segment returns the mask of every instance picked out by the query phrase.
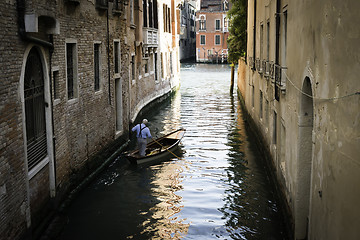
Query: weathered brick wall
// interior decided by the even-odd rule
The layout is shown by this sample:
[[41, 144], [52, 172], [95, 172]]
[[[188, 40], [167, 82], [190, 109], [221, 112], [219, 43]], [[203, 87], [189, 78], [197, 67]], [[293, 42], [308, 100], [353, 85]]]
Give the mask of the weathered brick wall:
[[[81, 1], [79, 6], [67, 4], [62, 1], [40, 1], [26, 1], [26, 11], [42, 15], [50, 16], [60, 22], [60, 35], [54, 35], [54, 51], [52, 55], [50, 67], [48, 48], [39, 46], [43, 50], [46, 67], [58, 70], [59, 89], [59, 99], [55, 100], [52, 107], [53, 113], [53, 129], [56, 166], [56, 181], [57, 199], [62, 199], [76, 182], [89, 173], [94, 166], [101, 164], [103, 159], [93, 157], [115, 140], [114, 64], [113, 49], [113, 38], [124, 42], [124, 22], [121, 16], [114, 16], [109, 11], [109, 39], [110, 82], [108, 76], [107, 31], [106, 11], [96, 10], [93, 1]], [[26, 233], [30, 223], [34, 229], [48, 212], [50, 195], [49, 190], [49, 166], [45, 167], [29, 181], [26, 170], [24, 147], [23, 104], [20, 100], [21, 87], [20, 82], [26, 49], [33, 43], [21, 41], [18, 33], [16, 0], [0, 1], [1, 12], [0, 17], [0, 33], [1, 47], [0, 64], [1, 72], [0, 101], [0, 239], [18, 239]], [[67, 99], [66, 84], [66, 70], [65, 45], [66, 39], [76, 39], [77, 43], [78, 69], [78, 98], [70, 103]], [[100, 92], [94, 92], [93, 43], [101, 43], [101, 69]], [[121, 58], [126, 60], [121, 63], [124, 117], [124, 126], [128, 119], [127, 93], [128, 89], [128, 58]], [[128, 51], [125, 45], [121, 44], [121, 53]], [[97, 159], [95, 164], [89, 162], [93, 159]]]
[[0, 67], [1, 71], [0, 98], [0, 239], [16, 239], [15, 237], [20, 235], [26, 227], [26, 176], [24, 170], [23, 126], [22, 121], [22, 109], [19, 96], [19, 83], [24, 47], [17, 36], [16, 13], [15, 1], [0, 1], [0, 7], [1, 11], [0, 18], [0, 42]]
[[[159, 97], [170, 89], [170, 79], [161, 80], [161, 65], [160, 51], [158, 51], [158, 72], [159, 80], [155, 81], [152, 64], [146, 77], [144, 71], [144, 64], [146, 60], [142, 58], [141, 45], [135, 50], [135, 31], [142, 26], [133, 27], [129, 23], [129, 8], [127, 8], [126, 16], [113, 14], [111, 6], [107, 17], [107, 11], [96, 9], [95, 1], [81, 0], [77, 5], [64, 0], [33, 0], [25, 1], [25, 12], [39, 18], [39, 32], [31, 35], [50, 42], [49, 37], [45, 31], [52, 21], [56, 20], [59, 25], [59, 33], [53, 35], [53, 52], [46, 46], [26, 40], [21, 40], [18, 34], [18, 18], [17, 3], [22, 1], [8, 0], [0, 2], [0, 30], [1, 50], [0, 61], [1, 77], [0, 96], [0, 239], [20, 239], [26, 234], [32, 235], [45, 216], [65, 198], [67, 193], [96, 167], [103, 163], [104, 159], [122, 143], [122, 137], [127, 135], [129, 119], [136, 113], [133, 109], [138, 106], [144, 107], [143, 100]], [[47, 120], [47, 125], [54, 138], [53, 144], [55, 171], [55, 180], [51, 173], [51, 164], [46, 165], [29, 180], [27, 169], [24, 133], [24, 104], [21, 100], [23, 95], [22, 79], [27, 53], [32, 46], [36, 46], [43, 60], [44, 74], [52, 75], [52, 71], [57, 71], [57, 98], [49, 102], [52, 118]], [[66, 45], [68, 41], [76, 42], [77, 57], [78, 97], [69, 101], [67, 95], [66, 60]], [[114, 57], [114, 39], [120, 40], [121, 56], [120, 78], [122, 93], [122, 117], [123, 131], [116, 133], [116, 107]], [[94, 43], [100, 44], [100, 91], [94, 91]], [[133, 84], [129, 81], [131, 53], [136, 53], [136, 72], [143, 77]], [[46, 85], [50, 85], [53, 97], [53, 79], [45, 76]], [[50, 187], [55, 181], [55, 197], [51, 200]], [[175, 56], [179, 55], [174, 51], [174, 71], [177, 75]]]

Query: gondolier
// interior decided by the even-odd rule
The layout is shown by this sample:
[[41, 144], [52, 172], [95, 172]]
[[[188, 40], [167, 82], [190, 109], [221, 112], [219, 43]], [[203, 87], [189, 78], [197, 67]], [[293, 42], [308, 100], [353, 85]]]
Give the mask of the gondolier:
[[139, 150], [134, 150], [126, 152], [124, 155], [132, 164], [140, 164], [156, 162], [169, 159], [172, 157], [176, 157], [178, 159], [182, 159], [178, 155], [174, 153], [178, 148], [179, 144], [185, 133], [185, 129], [181, 128], [172, 132], [161, 137], [156, 139], [151, 139], [154, 141], [149, 142], [146, 146], [146, 152], [147, 152], [145, 156], [140, 156]]
[[143, 119], [142, 123], [136, 125], [136, 126], [132, 128], [132, 131], [137, 133], [137, 142], [140, 156], [145, 156], [145, 152], [147, 143], [147, 138], [152, 138], [149, 128], [145, 125], [149, 122], [148, 121], [147, 119]]

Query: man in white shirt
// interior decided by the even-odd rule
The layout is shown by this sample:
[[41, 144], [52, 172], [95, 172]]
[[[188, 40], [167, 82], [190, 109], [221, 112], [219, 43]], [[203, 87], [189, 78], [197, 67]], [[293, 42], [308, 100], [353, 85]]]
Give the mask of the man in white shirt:
[[145, 156], [145, 152], [147, 143], [147, 138], [152, 138], [149, 128], [145, 125], [149, 122], [148, 121], [147, 119], [143, 119], [142, 123], [136, 125], [136, 126], [132, 128], [132, 132], [137, 132], [137, 142], [139, 150], [139, 155], [141, 156]]

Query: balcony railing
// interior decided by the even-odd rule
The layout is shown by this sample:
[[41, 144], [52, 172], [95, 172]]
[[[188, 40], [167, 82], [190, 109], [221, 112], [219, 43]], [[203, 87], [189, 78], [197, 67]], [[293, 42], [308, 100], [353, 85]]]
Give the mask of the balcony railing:
[[275, 66], [274, 62], [270, 61], [272, 62], [269, 62], [269, 75], [271, 79], [274, 79], [275, 78], [274, 71], [275, 67], [273, 66]]
[[266, 63], [267, 61], [266, 60], [262, 60], [261, 65], [261, 71], [264, 76], [266, 75]]
[[262, 73], [261, 65], [261, 63], [260, 59], [257, 58], [255, 61], [255, 65], [256, 71], [257, 69], [260, 74]]
[[269, 73], [270, 75], [270, 62], [266, 60], [264, 60], [263, 63], [265, 65], [264, 70], [265, 68], [264, 73], [265, 78], [269, 78], [270, 77]]
[[147, 45], [147, 47], [157, 47], [158, 45], [158, 40], [157, 29], [151, 28], [143, 28], [143, 41], [144, 45]]
[[285, 91], [286, 79], [284, 70], [285, 72], [286, 70], [288, 68], [277, 64], [275, 64], [275, 83], [282, 91], [283, 92]]

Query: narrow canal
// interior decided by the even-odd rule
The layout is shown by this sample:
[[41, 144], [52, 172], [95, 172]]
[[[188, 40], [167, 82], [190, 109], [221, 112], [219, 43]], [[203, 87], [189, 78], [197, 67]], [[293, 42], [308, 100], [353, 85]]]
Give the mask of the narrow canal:
[[108, 240], [137, 239], [287, 239], [284, 221], [271, 184], [265, 170], [264, 158], [257, 152], [255, 143], [250, 139], [242, 116], [242, 112], [235, 92], [233, 96], [229, 95], [230, 67], [225, 65], [184, 64], [181, 67], [181, 88], [169, 102], [151, 111], [146, 117], [149, 121], [149, 126], [153, 136], [160, 136], [180, 127], [186, 128], [186, 133], [181, 146], [182, 152], [181, 159], [174, 158], [169, 161], [144, 167], [124, 166], [120, 158], [110, 166], [72, 202], [66, 212], [67, 223], [59, 239], [103, 239]]

